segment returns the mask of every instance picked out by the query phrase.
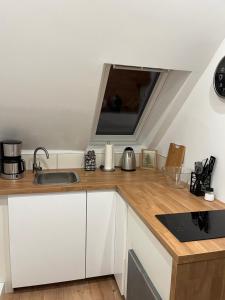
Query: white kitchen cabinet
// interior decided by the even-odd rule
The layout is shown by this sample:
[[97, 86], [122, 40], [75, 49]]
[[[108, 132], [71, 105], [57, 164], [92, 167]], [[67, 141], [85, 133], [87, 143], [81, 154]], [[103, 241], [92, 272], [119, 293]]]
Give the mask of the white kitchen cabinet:
[[0, 298], [1, 296], [2, 295], [4, 294], [4, 283], [0, 282]]
[[115, 238], [114, 269], [114, 275], [121, 294], [122, 295], [124, 295], [125, 289], [125, 280], [126, 270], [125, 272], [126, 264], [127, 242], [127, 219], [128, 207], [124, 200], [122, 198], [118, 193], [115, 193], [116, 206], [115, 219]]
[[9, 238], [8, 217], [8, 197], [6, 196], [1, 196], [0, 198], [0, 291], [2, 287], [2, 283], [4, 283], [4, 287], [3, 291], [7, 292], [12, 292], [11, 281], [10, 259], [9, 250]]
[[10, 243], [12, 282], [13, 288], [18, 287], [38, 285], [80, 279], [85, 278], [85, 251], [86, 229], [86, 192], [79, 192], [75, 193], [44, 194], [20, 196], [11, 196], [8, 198]]
[[115, 202], [114, 191], [95, 191], [91, 192], [87, 192], [87, 237], [86, 260], [86, 278], [92, 277], [114, 274], [114, 249], [115, 227]]
[[163, 300], [169, 300], [170, 296], [171, 277], [172, 271], [172, 257], [140, 219], [133, 210], [129, 206], [128, 211], [128, 249], [133, 249], [135, 253], [149, 277], [155, 287]]

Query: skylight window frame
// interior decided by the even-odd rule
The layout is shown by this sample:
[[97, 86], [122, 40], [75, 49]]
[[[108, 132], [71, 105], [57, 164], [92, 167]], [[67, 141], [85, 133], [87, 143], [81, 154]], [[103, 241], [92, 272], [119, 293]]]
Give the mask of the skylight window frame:
[[[150, 117], [152, 110], [165, 83], [169, 73], [169, 70], [165, 69], [159, 69], [138, 67], [117, 65], [108, 64], [104, 64], [103, 69], [100, 85], [97, 104], [96, 107], [94, 122], [92, 129], [91, 144], [100, 145], [104, 144], [107, 141], [111, 142], [118, 145], [123, 145], [128, 143], [134, 145], [138, 145], [139, 143], [138, 141], [144, 127], [147, 122], [147, 119]], [[152, 92], [150, 96], [143, 112], [140, 118], [137, 126], [134, 132], [134, 134], [130, 135], [97, 135], [96, 132], [101, 112], [102, 105], [105, 92], [108, 80], [110, 70], [111, 66], [113, 66], [118, 69], [123, 69], [144, 71], [159, 72], [160, 74], [158, 79]]]

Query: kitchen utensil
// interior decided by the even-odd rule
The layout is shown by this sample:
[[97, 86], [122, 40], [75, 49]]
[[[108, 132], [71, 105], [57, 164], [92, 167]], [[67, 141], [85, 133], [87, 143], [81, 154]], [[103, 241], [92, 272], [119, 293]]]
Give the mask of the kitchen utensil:
[[126, 147], [124, 150], [122, 157], [121, 164], [121, 169], [125, 171], [135, 171], [136, 169], [136, 161], [135, 154], [133, 148], [129, 147]]
[[[197, 196], [204, 196], [206, 191], [210, 189], [211, 189], [211, 180], [212, 174], [216, 159], [214, 156], [211, 156], [210, 159], [205, 159], [202, 163], [203, 166], [202, 171], [201, 173], [197, 172], [195, 167], [195, 172], [193, 172], [191, 173], [191, 177], [190, 192], [196, 195]], [[195, 165], [196, 167], [196, 162]]]
[[203, 170], [203, 163], [201, 162], [195, 162], [195, 173], [197, 174], [201, 174]]
[[183, 163], [185, 154], [185, 146], [181, 145], [176, 145], [178, 144], [171, 143], [169, 149], [167, 158], [165, 166], [166, 168], [169, 167], [181, 167]]

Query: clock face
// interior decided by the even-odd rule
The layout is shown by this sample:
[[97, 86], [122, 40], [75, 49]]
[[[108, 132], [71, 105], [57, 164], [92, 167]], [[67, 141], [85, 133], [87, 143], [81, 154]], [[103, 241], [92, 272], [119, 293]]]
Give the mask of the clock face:
[[215, 72], [214, 79], [214, 86], [215, 90], [218, 95], [219, 96], [225, 98], [225, 56], [220, 62]]

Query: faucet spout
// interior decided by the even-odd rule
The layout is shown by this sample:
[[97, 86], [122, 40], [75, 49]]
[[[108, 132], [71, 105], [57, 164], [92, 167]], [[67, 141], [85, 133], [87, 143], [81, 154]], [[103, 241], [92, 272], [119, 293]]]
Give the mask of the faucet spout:
[[46, 158], [49, 159], [49, 154], [46, 148], [42, 147], [37, 147], [34, 152], [33, 161], [33, 173], [39, 171], [43, 170], [42, 169], [42, 168], [39, 163], [39, 167], [37, 164], [37, 152], [40, 150], [44, 151], [46, 155]]

